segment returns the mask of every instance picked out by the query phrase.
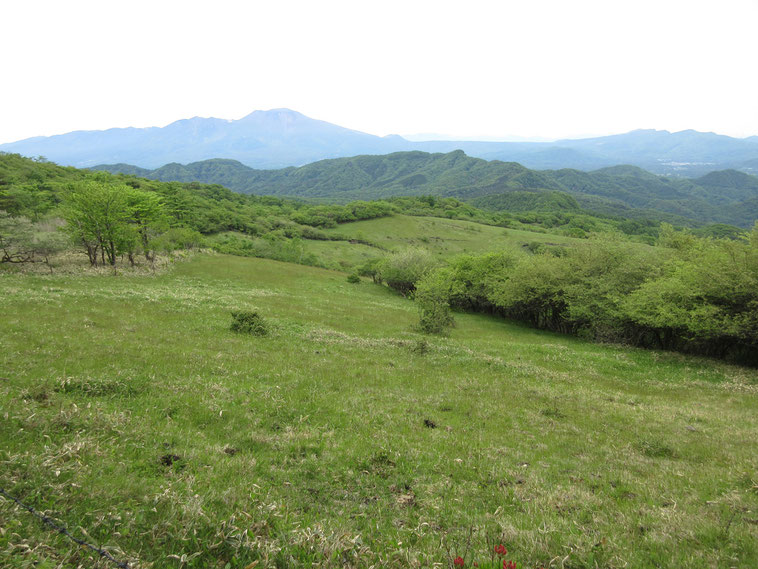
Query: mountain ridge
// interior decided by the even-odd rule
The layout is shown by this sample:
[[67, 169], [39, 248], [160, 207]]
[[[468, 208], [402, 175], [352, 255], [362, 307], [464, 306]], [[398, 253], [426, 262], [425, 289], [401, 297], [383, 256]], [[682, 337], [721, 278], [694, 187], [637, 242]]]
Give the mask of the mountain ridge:
[[326, 159], [364, 155], [379, 155], [416, 150], [431, 153], [447, 153], [458, 149], [478, 158], [520, 163], [532, 169], [553, 169], [570, 168], [587, 171], [620, 164], [631, 164], [659, 174], [686, 176], [702, 175], [714, 170], [730, 168], [758, 174], [758, 136], [742, 139], [690, 130], [672, 132], [649, 129], [640, 129], [621, 134], [583, 139], [565, 139], [553, 142], [512, 142], [431, 140], [427, 141], [410, 141], [397, 134], [381, 137], [311, 118], [291, 109], [279, 108], [266, 111], [256, 110], [237, 120], [197, 117], [177, 120], [163, 127], [132, 127], [77, 131], [45, 137], [34, 137], [0, 145], [0, 151], [31, 156], [41, 156], [64, 165], [90, 167], [99, 164], [127, 163], [151, 170], [172, 162], [185, 164], [220, 157], [231, 158], [256, 169], [269, 169], [299, 166]]
[[507, 203], [505, 199], [491, 197], [514, 192], [560, 192], [572, 196], [584, 208], [604, 214], [636, 214], [641, 217], [652, 216], [641, 212], [655, 210], [700, 222], [727, 223], [744, 227], [752, 225], [758, 215], [758, 177], [734, 170], [715, 171], [699, 178], [673, 178], [652, 173], [633, 165], [617, 165], [588, 172], [575, 169], [535, 171], [515, 162], [491, 161], [468, 156], [461, 149], [447, 153], [428, 153], [420, 151], [399, 152], [382, 155], [367, 155], [321, 160], [304, 166], [265, 170], [251, 168], [233, 159], [214, 159], [185, 164], [171, 163], [150, 171], [125, 164], [97, 165], [94, 169], [167, 181], [217, 183], [243, 193], [335, 200], [376, 199], [393, 196], [427, 194], [468, 200], [479, 205]]

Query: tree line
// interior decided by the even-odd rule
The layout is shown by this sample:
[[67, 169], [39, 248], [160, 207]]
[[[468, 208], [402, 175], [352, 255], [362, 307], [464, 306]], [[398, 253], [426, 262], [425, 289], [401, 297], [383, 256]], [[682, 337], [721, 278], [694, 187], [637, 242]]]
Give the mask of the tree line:
[[424, 332], [441, 333], [454, 322], [452, 310], [490, 313], [525, 323], [536, 328], [580, 336], [593, 340], [710, 356], [758, 366], [758, 223], [740, 239], [705, 238], [664, 225], [656, 247], [631, 243], [606, 235], [584, 241], [580, 246], [547, 248], [534, 252], [515, 248], [482, 255], [460, 255], [442, 265], [423, 249], [411, 249], [397, 252], [361, 267], [361, 273], [415, 298], [419, 311], [419, 326]]

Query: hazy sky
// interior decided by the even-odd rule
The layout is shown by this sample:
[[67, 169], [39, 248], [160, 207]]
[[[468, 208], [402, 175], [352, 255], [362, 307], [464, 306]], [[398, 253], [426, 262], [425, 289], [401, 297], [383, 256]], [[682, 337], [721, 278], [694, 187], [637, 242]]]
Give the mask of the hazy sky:
[[62, 1], [4, 0], [1, 8], [2, 84], [0, 88], [0, 142], [77, 130], [129, 126], [162, 126], [181, 118], [208, 116], [235, 119], [257, 109], [289, 107], [312, 117], [375, 134], [441, 133], [462, 136], [507, 136], [572, 137], [623, 132], [638, 128], [693, 129], [737, 136], [758, 135], [758, 46], [754, 30], [758, 20], [758, 0], [649, 0], [395, 1], [244, 1]]

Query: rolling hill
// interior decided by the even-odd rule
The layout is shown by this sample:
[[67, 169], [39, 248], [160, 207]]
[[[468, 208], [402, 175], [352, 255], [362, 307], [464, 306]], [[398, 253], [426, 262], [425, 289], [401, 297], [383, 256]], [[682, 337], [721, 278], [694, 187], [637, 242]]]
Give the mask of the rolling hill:
[[392, 196], [428, 194], [469, 200], [480, 206], [509, 209], [529, 191], [531, 210], [535, 201], [549, 201], [553, 207], [558, 192], [569, 194], [574, 200], [560, 200], [570, 208], [576, 203], [583, 208], [605, 214], [659, 219], [666, 214], [701, 222], [727, 223], [748, 228], [758, 217], [758, 177], [733, 170], [712, 172], [700, 178], [689, 179], [660, 176], [630, 165], [608, 167], [589, 172], [572, 169], [534, 171], [517, 163], [485, 160], [468, 156], [462, 151], [435, 154], [413, 151], [376, 156], [368, 155], [319, 161], [302, 167], [271, 170], [256, 170], [233, 160], [215, 159], [182, 165], [173, 162], [152, 171], [123, 164], [95, 166], [96, 169], [166, 181], [217, 183], [243, 193], [337, 200], [374, 199]]

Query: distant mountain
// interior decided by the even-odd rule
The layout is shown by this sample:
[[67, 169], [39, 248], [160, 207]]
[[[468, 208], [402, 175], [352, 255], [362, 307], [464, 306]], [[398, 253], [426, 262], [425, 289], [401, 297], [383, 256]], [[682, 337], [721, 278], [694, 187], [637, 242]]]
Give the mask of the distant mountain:
[[758, 137], [738, 139], [712, 133], [689, 130], [671, 133], [667, 131], [647, 130], [636, 130], [629, 133], [596, 138], [557, 141], [554, 145], [593, 155], [618, 163], [631, 163], [655, 172], [709, 172], [727, 166], [731, 168], [743, 168], [750, 160], [755, 160], [758, 149]]
[[86, 167], [105, 162], [121, 162], [151, 168], [173, 161], [187, 162], [222, 156], [260, 167], [275, 168], [311, 162], [323, 158], [356, 154], [355, 150], [371, 153], [386, 153], [388, 148], [408, 142], [399, 137], [389, 140], [309, 118], [299, 113], [286, 109], [276, 109], [269, 111], [256, 111], [238, 120], [197, 117], [174, 122], [163, 128], [116, 128], [103, 131], [80, 131], [49, 137], [38, 137], [1, 145], [0, 150], [30, 156], [42, 155], [48, 159], [66, 165]]
[[79, 131], [48, 137], [37, 137], [0, 145], [0, 151], [31, 156], [42, 156], [60, 164], [87, 167], [103, 163], [128, 163], [143, 168], [155, 168], [168, 163], [189, 163], [218, 157], [236, 160], [250, 167], [268, 169], [302, 165], [324, 159], [415, 150], [433, 153], [448, 153], [457, 149], [479, 158], [521, 163], [531, 169], [554, 169], [569, 168], [589, 171], [621, 163], [635, 165], [656, 173], [686, 176], [697, 176], [715, 170], [728, 168], [758, 173], [758, 136], [742, 139], [693, 131], [676, 132], [643, 130], [605, 137], [547, 142], [452, 141], [448, 140], [412, 141], [396, 135], [379, 137], [310, 118], [290, 109], [275, 109], [268, 111], [256, 111], [238, 120], [197, 117], [178, 121], [161, 128], [117, 128], [101, 131]]
[[239, 192], [345, 201], [353, 199], [374, 199], [392, 196], [427, 194], [465, 199], [480, 206], [510, 209], [529, 202], [531, 210], [547, 203], [565, 209], [579, 207], [604, 214], [653, 218], [686, 219], [702, 222], [716, 222], [748, 227], [758, 218], [758, 177], [733, 170], [717, 171], [695, 179], [678, 178], [656, 175], [632, 165], [607, 167], [589, 172], [573, 169], [535, 171], [513, 162], [489, 161], [467, 156], [462, 150], [447, 153], [400, 152], [383, 155], [367, 155], [318, 161], [304, 166], [270, 170], [253, 169], [235, 160], [213, 159], [185, 165], [174, 163], [149, 171], [122, 164], [97, 166], [93, 169], [140, 176], [165, 181], [217, 183]]

